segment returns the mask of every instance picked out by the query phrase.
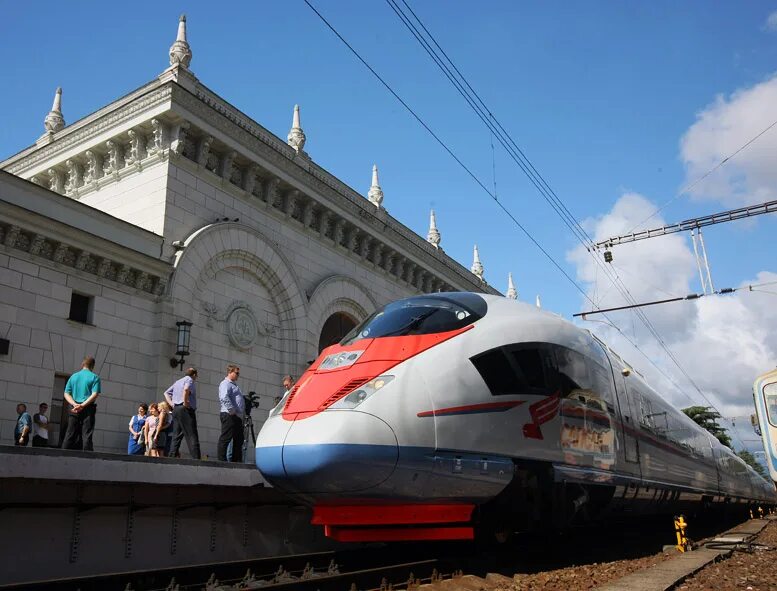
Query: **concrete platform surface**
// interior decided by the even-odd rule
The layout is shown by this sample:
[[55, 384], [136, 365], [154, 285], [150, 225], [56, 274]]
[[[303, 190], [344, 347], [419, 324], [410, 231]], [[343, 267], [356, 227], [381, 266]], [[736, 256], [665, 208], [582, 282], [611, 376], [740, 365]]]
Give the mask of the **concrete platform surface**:
[[189, 486], [203, 485], [233, 487], [270, 487], [256, 467], [250, 464], [244, 464], [169, 458], [156, 458], [106, 453], [74, 451], [55, 448], [34, 448], [7, 446], [0, 446], [0, 481], [15, 478], [64, 481], [95, 482]]

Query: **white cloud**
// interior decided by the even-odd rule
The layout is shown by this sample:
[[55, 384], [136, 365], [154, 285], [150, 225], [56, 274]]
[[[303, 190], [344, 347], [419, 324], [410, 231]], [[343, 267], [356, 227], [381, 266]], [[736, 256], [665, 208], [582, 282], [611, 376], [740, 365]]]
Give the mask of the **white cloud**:
[[773, 31], [777, 32], [777, 10], [773, 11], [767, 18], [765, 25], [766, 30]]
[[[749, 415], [752, 411], [751, 387], [755, 377], [774, 366], [777, 352], [777, 295], [743, 291], [730, 296], [709, 296], [697, 300], [657, 305], [643, 310], [684, 369], [704, 393], [725, 416]], [[686, 295], [699, 290], [697, 269], [687, 234], [676, 234], [619, 246], [613, 249], [613, 267], [636, 301], [642, 302]], [[607, 314], [626, 336], [607, 325], [596, 322], [582, 322], [583, 326], [592, 330], [648, 377], [648, 381], [666, 398], [679, 407], [706, 403], [631, 311]], [[655, 205], [639, 194], [627, 193], [618, 200], [611, 211], [600, 217], [586, 221], [587, 229], [597, 241], [629, 230], [655, 209]], [[626, 304], [620, 293], [612, 287], [592, 258], [581, 246], [567, 254], [568, 259], [576, 266], [578, 277], [586, 286], [588, 294], [600, 307], [612, 307]], [[637, 351], [628, 343], [629, 338], [688, 394], [681, 394]], [[762, 272], [742, 285], [777, 281], [777, 273]], [[650, 225], [662, 225], [663, 219], [653, 219]], [[603, 316], [591, 316], [592, 320], [604, 320]], [[777, 285], [765, 289], [777, 290]]]
[[[749, 88], [739, 90], [728, 97], [718, 96], [715, 101], [698, 114], [696, 122], [687, 130], [680, 143], [681, 157], [686, 167], [686, 184], [693, 182], [740, 148], [777, 120], [777, 74], [770, 78]], [[777, 169], [774, 156], [777, 152], [777, 124], [775, 126], [697, 185], [691, 191], [691, 197], [698, 200], [714, 200], [731, 207], [777, 199]], [[777, 20], [777, 11], [770, 16]]]

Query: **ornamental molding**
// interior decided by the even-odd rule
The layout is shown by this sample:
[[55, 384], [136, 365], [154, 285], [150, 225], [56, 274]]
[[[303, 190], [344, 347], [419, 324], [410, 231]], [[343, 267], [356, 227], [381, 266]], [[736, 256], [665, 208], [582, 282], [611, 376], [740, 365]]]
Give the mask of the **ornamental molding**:
[[[163, 86], [146, 90], [144, 94], [133, 96], [134, 93], [119, 101], [129, 101], [117, 108], [116, 103], [112, 103], [99, 111], [76, 122], [54, 134], [51, 143], [41, 148], [32, 147], [0, 163], [0, 168], [19, 176], [24, 172], [47, 160], [55, 157], [75, 145], [84, 144], [84, 151], [89, 148], [90, 140], [101, 134], [108, 128], [115, 127], [128, 120], [169, 100], [172, 94], [172, 83]], [[137, 91], [139, 93], [149, 86], [158, 84], [158, 82], [153, 82]]]
[[155, 296], [166, 295], [169, 273], [161, 273], [157, 270], [145, 269], [114, 257], [106, 256], [104, 252], [98, 248], [88, 250], [61, 240], [57, 237], [1, 220], [0, 225], [0, 242], [6, 249], [24, 252], [32, 258], [46, 260], [56, 266], [65, 267], [64, 271], [72, 274], [83, 273], [97, 277], [101, 283], [112, 282]]
[[[497, 294], [496, 290], [482, 283], [462, 266], [397, 221], [383, 210], [376, 211], [375, 206], [357, 192], [313, 162], [308, 160], [306, 167], [298, 166], [295, 151], [242, 113], [226, 104], [210, 91], [204, 88], [195, 95], [177, 85], [173, 91], [173, 109], [179, 106], [231, 140], [230, 145], [235, 142], [248, 149], [240, 155], [252, 161], [250, 153], [256, 154], [294, 180], [301, 181], [314, 191], [305, 191], [305, 198], [314, 201], [318, 209], [329, 208], [328, 217], [344, 219], [341, 213], [334, 211], [335, 206], [359, 221], [345, 220], [352, 226], [368, 225], [370, 230], [360, 229], [376, 240], [385, 241], [386, 234], [392, 235], [398, 244], [388, 247], [391, 251], [406, 245], [415, 251], [413, 258], [420, 258], [424, 263], [416, 263], [444, 278], [454, 275], [458, 280], [459, 286], [451, 286], [447, 278], [434, 284], [441, 288], [456, 287]], [[273, 207], [274, 203], [265, 200], [268, 207]], [[182, 117], [186, 117], [184, 113], [176, 112]], [[336, 227], [336, 220], [330, 225]]]
[[229, 307], [225, 315], [225, 321], [228, 339], [233, 346], [238, 349], [244, 351], [250, 350], [257, 340], [260, 335], [260, 326], [252, 309], [248, 303], [241, 301], [234, 301]]
[[[497, 293], [492, 287], [483, 284], [462, 266], [393, 218], [383, 209], [378, 210], [363, 196], [307, 158], [303, 161], [294, 149], [199, 83], [194, 94], [174, 82], [155, 81], [55, 134], [51, 143], [39, 148], [33, 147], [0, 164], [15, 174], [46, 165], [29, 180], [71, 197], [78, 197], [171, 158], [179, 165], [185, 162], [200, 176], [208, 177], [237, 196], [263, 201], [266, 209], [280, 215], [288, 223], [297, 223], [339, 251], [343, 251], [421, 291], [440, 289], [467, 289]], [[106, 131], [157, 107], [169, 100], [171, 111], [150, 113], [148, 118], [106, 140]], [[212, 138], [212, 130], [197, 130], [194, 125], [181, 119], [200, 120], [224, 136]], [[398, 257], [408, 260], [406, 266], [393, 264]], [[422, 268], [426, 273], [405, 272], [415, 266]], [[80, 143], [84, 149], [72, 155], [72, 147]], [[276, 178], [280, 172], [288, 181]], [[62, 162], [52, 162], [58, 154]], [[180, 107], [193, 117], [187, 117]]]

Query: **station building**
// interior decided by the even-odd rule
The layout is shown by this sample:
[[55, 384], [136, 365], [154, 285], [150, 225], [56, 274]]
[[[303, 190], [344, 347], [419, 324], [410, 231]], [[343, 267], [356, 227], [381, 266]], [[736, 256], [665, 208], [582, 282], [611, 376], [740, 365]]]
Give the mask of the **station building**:
[[[93, 355], [102, 381], [94, 442], [96, 451], [125, 451], [128, 422], [140, 402], [162, 401], [164, 391], [190, 364], [198, 368], [198, 422], [203, 454], [214, 458], [219, 430], [217, 390], [229, 362], [241, 366], [240, 386], [244, 392], [256, 391], [262, 404], [253, 414], [257, 432], [280, 392], [283, 374], [299, 375], [324, 347], [334, 342], [381, 305], [398, 298], [426, 292], [453, 290], [498, 292], [485, 283], [477, 251], [470, 271], [443, 252], [432, 212], [429, 235], [421, 238], [386, 212], [376, 169], [366, 198], [315, 163], [306, 152], [299, 108], [295, 106], [288, 138], [279, 138], [202, 84], [189, 68], [192, 56], [183, 16], [170, 52], [170, 67], [149, 83], [70, 125], [65, 125], [59, 88], [45, 123], [45, 132], [34, 144], [0, 163], [0, 176], [0, 441], [11, 443], [18, 401], [26, 403], [31, 414], [41, 401], [50, 403], [51, 445], [57, 445], [65, 421], [64, 384], [86, 355]], [[181, 356], [178, 338], [189, 341]]]

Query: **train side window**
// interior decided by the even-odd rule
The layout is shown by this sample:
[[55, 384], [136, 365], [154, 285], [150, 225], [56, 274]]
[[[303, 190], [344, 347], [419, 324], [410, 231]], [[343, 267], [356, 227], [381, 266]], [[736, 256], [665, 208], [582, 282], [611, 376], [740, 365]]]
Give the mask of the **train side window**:
[[589, 362], [589, 370], [592, 381], [593, 390], [600, 399], [604, 401], [609, 412], [614, 413], [616, 408], [614, 406], [615, 402], [614, 385], [611, 371], [594, 362]]
[[470, 359], [477, 370], [490, 390], [492, 395], [503, 395], [516, 394], [520, 392], [520, 384], [517, 376], [510, 362], [504, 352], [500, 347], [476, 356]]
[[764, 386], [763, 390], [769, 423], [773, 426], [777, 426], [777, 383], [771, 383]]
[[572, 350], [562, 347], [556, 347], [556, 356], [562, 397], [567, 397], [574, 396], [575, 392], [581, 390], [588, 391], [589, 395], [592, 389], [592, 385], [586, 361], [584, 356]]

